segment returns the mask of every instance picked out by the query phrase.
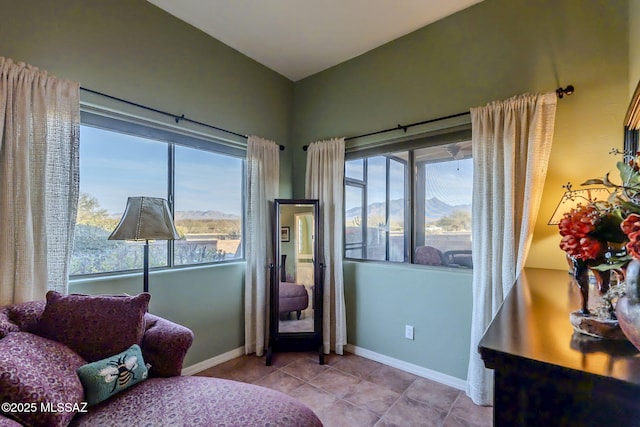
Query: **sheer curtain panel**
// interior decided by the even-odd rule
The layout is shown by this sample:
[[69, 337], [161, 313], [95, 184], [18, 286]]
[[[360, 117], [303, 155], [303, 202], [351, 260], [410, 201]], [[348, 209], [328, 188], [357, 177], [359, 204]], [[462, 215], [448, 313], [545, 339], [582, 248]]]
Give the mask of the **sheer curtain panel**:
[[245, 302], [245, 354], [255, 353], [259, 356], [263, 356], [268, 330], [269, 264], [273, 258], [272, 235], [272, 202], [277, 198], [279, 189], [279, 146], [274, 142], [250, 135], [248, 139], [247, 156], [247, 166], [246, 247]]
[[34, 67], [0, 57], [0, 189], [0, 288], [0, 305], [43, 299], [48, 289], [66, 293], [68, 288], [68, 267], [71, 254], [79, 190], [79, 84], [56, 78]]
[[529, 249], [542, 194], [552, 142], [557, 99], [554, 92], [541, 95], [523, 95], [471, 109], [474, 182], [472, 209], [473, 289], [473, 307], [471, 333], [470, 358], [467, 383], [467, 393], [476, 404], [487, 405], [493, 402], [493, 371], [485, 369], [477, 349], [481, 337], [523, 268]]
[[343, 347], [347, 344], [343, 273], [343, 205], [345, 144], [344, 137], [310, 144], [307, 151], [306, 182], [306, 198], [319, 200], [321, 216], [320, 231], [324, 260], [320, 260], [325, 264], [324, 279], [323, 316], [323, 340], [324, 352], [328, 353], [332, 348], [336, 354], [343, 354]]

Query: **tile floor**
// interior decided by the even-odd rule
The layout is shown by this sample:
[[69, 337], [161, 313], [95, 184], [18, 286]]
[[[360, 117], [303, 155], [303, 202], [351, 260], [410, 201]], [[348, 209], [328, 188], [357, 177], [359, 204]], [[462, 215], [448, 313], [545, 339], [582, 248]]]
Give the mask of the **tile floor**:
[[225, 378], [264, 386], [289, 394], [309, 406], [318, 416], [326, 427], [343, 426], [347, 427], [368, 426], [384, 427], [393, 426], [412, 427], [416, 426], [451, 427], [488, 427], [492, 425], [492, 407], [478, 407], [461, 391], [349, 353], [342, 356], [332, 354], [325, 357], [325, 365], [319, 365], [317, 355], [310, 353], [275, 353], [272, 366], [265, 366], [265, 358], [253, 355], [240, 357], [203, 371], [195, 375]]

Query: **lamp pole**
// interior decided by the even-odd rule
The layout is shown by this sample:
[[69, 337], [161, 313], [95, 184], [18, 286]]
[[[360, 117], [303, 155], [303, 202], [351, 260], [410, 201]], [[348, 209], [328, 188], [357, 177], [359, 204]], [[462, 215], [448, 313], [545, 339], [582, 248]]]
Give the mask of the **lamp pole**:
[[145, 240], [144, 249], [144, 260], [143, 283], [143, 291], [148, 293], [149, 289], [149, 243], [148, 239]]

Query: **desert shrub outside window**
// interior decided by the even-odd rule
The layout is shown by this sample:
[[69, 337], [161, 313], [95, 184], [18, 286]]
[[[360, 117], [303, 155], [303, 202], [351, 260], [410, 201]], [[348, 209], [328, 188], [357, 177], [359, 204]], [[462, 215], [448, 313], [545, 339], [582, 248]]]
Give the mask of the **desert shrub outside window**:
[[372, 260], [434, 265], [455, 268], [472, 268], [471, 239], [471, 204], [473, 184], [473, 162], [471, 148], [470, 131], [464, 130], [390, 145], [386, 153], [383, 148], [347, 154], [345, 165], [345, 259]]
[[83, 112], [80, 139], [80, 194], [70, 271], [71, 276], [113, 273], [141, 269], [143, 264], [143, 242], [106, 240], [122, 216], [128, 196], [145, 196], [160, 197], [168, 200], [180, 238], [175, 241], [150, 241], [150, 268], [159, 268], [205, 264], [243, 259], [243, 243], [244, 151], [154, 128], [145, 124], [134, 124]]

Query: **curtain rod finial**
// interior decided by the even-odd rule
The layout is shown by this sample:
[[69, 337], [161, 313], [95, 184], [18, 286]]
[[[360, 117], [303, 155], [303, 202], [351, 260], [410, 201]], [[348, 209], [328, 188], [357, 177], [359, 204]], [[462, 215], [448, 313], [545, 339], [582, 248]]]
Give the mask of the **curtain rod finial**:
[[562, 99], [565, 95], [569, 96], [569, 95], [573, 94], [575, 89], [573, 85], [569, 85], [565, 88], [559, 87], [561, 88], [556, 89], [556, 93], [558, 97], [558, 98]]

